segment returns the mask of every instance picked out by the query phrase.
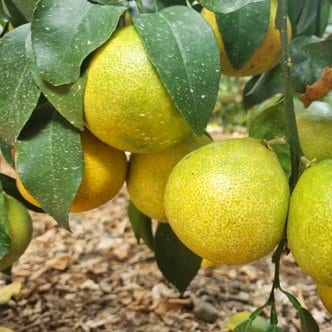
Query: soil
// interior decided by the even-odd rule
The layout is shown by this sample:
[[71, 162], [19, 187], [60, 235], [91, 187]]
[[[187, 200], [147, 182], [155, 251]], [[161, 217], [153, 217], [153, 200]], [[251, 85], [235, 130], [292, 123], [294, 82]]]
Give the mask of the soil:
[[[6, 303], [0, 303], [0, 324], [17, 332], [24, 331], [99, 331], [132, 332], [227, 331], [226, 324], [229, 317], [236, 312], [253, 310], [264, 303], [268, 298], [272, 283], [274, 267], [270, 256], [250, 265], [238, 267], [222, 267], [215, 269], [201, 269], [182, 297], [162, 276], [154, 260], [154, 254], [143, 244], [137, 244], [126, 213], [128, 198], [125, 187], [116, 198], [98, 209], [84, 213], [70, 215], [71, 233], [61, 228], [48, 215], [32, 213], [34, 221], [34, 237], [28, 249], [18, 262], [14, 265], [11, 279], [4, 275], [0, 275], [0, 288], [15, 281], [21, 285], [21, 290]], [[289, 255], [282, 258], [281, 273], [281, 284], [288, 291], [297, 296], [302, 306], [310, 311], [319, 325], [322, 332], [332, 332], [332, 317], [323, 307], [317, 296], [314, 282], [296, 266], [292, 257]], [[276, 297], [279, 322], [284, 331], [294, 332], [301, 330], [299, 317], [286, 298], [278, 292]], [[269, 315], [269, 309], [262, 314]]]

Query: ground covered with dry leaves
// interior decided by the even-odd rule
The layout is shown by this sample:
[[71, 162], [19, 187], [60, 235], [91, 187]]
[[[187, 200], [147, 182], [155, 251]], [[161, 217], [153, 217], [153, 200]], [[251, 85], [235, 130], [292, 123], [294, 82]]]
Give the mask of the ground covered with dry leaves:
[[[165, 280], [158, 269], [152, 252], [142, 244], [137, 244], [126, 213], [126, 208], [128, 201], [126, 190], [124, 189], [115, 199], [98, 209], [82, 214], [71, 214], [72, 234], [58, 227], [54, 221], [46, 215], [33, 213], [34, 223], [34, 237], [27, 251], [13, 268], [12, 280], [21, 285], [21, 290], [8, 303], [0, 303], [0, 326], [6, 326], [16, 332], [23, 331], [140, 331], [144, 332], [211, 331], [227, 331], [225, 323], [230, 315], [239, 311], [251, 311], [265, 302], [269, 294], [273, 275], [273, 267], [270, 256], [253, 264], [240, 267], [225, 267], [209, 270], [200, 270], [187, 291], [181, 297], [174, 287]], [[318, 299], [313, 282], [298, 269], [291, 256], [283, 257], [281, 272], [281, 282], [283, 287], [297, 296], [303, 306], [309, 309], [319, 324], [322, 332], [332, 332], [332, 316], [327, 313]], [[280, 324], [286, 332], [300, 331], [299, 320], [294, 310], [284, 296], [278, 294], [277, 299]], [[0, 278], [0, 286], [12, 282], [2, 274]]]

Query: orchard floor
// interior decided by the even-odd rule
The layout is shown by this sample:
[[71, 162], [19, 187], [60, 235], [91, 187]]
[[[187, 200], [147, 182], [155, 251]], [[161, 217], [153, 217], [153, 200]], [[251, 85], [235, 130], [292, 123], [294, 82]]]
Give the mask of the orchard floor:
[[[34, 237], [27, 251], [13, 268], [12, 280], [21, 283], [21, 291], [8, 302], [0, 305], [0, 325], [11, 329], [16, 332], [53, 331], [104, 331], [127, 332], [227, 331], [225, 324], [229, 316], [238, 311], [251, 311], [265, 302], [269, 294], [273, 275], [273, 266], [270, 256], [253, 264], [240, 267], [225, 267], [209, 270], [200, 270], [183, 297], [163, 277], [156, 266], [153, 253], [142, 244], [137, 244], [126, 214], [127, 194], [124, 188], [115, 199], [98, 209], [82, 214], [71, 215], [72, 234], [58, 227], [54, 221], [46, 215], [32, 213], [34, 221]], [[313, 282], [298, 269], [291, 256], [283, 257], [281, 269], [281, 284], [287, 290], [297, 296], [303, 306], [309, 309], [318, 323], [322, 332], [332, 332], [332, 316], [327, 313], [317, 297]], [[286, 332], [300, 331], [300, 323], [294, 309], [285, 298], [278, 293], [277, 304], [280, 324]], [[10, 282], [3, 274], [0, 278], [0, 287]]]

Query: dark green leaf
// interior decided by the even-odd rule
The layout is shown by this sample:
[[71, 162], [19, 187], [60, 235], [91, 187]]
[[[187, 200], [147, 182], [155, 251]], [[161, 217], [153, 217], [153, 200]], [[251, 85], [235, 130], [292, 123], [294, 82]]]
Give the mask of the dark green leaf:
[[16, 7], [24, 17], [27, 21], [31, 21], [34, 8], [38, 0], [11, 0], [11, 1]]
[[0, 131], [0, 138], [10, 145], [14, 144], [20, 132], [27, 121], [30, 117], [33, 110], [37, 104], [40, 95], [40, 91], [34, 81], [26, 56], [25, 43], [30, 30], [30, 25], [26, 24], [15, 29], [4, 36], [0, 41]]
[[283, 330], [279, 327], [275, 325], [271, 325], [266, 331], [267, 332], [283, 332]]
[[90, 0], [91, 2], [100, 4], [105, 5], [125, 5], [126, 1], [127, 0]]
[[[249, 137], [260, 138], [267, 140], [272, 140], [278, 138], [285, 138], [285, 128], [284, 111], [283, 102], [279, 100], [279, 102], [263, 110], [253, 121], [249, 129]], [[272, 148], [276, 154], [283, 169], [286, 175], [290, 175], [291, 168], [290, 155], [290, 149], [288, 144], [273, 144]]]
[[216, 19], [220, 33], [222, 36], [225, 50], [232, 65], [235, 69], [241, 68], [247, 61], [265, 38], [268, 28], [270, 16], [270, 0], [263, 0], [265, 1], [251, 3], [234, 12], [226, 14], [216, 12]]
[[142, 239], [143, 239], [144, 243], [152, 250], [154, 250], [154, 238], [153, 238], [151, 218], [148, 217], [141, 212], [136, 208], [132, 202], [129, 202], [128, 209], [127, 214], [128, 212], [128, 217], [130, 221], [136, 238], [138, 242]]
[[47, 82], [43, 80], [38, 71], [33, 61], [33, 54], [31, 42], [31, 36], [27, 40], [27, 55], [29, 59], [32, 72], [33, 72], [36, 84], [38, 85], [44, 95], [52, 105], [56, 108], [59, 113], [73, 125], [78, 129], [83, 130], [84, 126], [83, 115], [83, 94], [86, 81], [86, 74], [80, 77], [76, 83], [59, 86], [54, 86]]
[[266, 1], [264, 0], [225, 0], [221, 1], [209, 0], [200, 0], [201, 5], [215, 12], [223, 13], [225, 14], [237, 11], [243, 7], [257, 2], [259, 4]]
[[43, 212], [43, 210], [39, 208], [36, 207], [25, 200], [20, 193], [17, 188], [15, 179], [8, 176], [4, 174], [0, 173], [0, 180], [2, 183], [3, 189], [6, 193], [20, 201], [27, 208], [33, 211], [38, 212]]
[[1, 140], [0, 141], [0, 151], [8, 164], [12, 167], [14, 167], [14, 162], [12, 156], [12, 151], [10, 146], [5, 143]]
[[302, 307], [301, 305], [295, 296], [284, 290], [281, 291], [287, 296], [287, 297], [300, 316], [301, 324], [301, 331], [304, 332], [319, 332], [319, 328], [316, 322], [312, 316], [309, 311]]
[[8, 15], [10, 19], [10, 20], [15, 27], [26, 23], [29, 21], [26, 18], [17, 6], [13, 0], [3, 0], [3, 2], [5, 6], [5, 13], [6, 11]]
[[298, 35], [301, 35], [305, 33], [305, 31], [309, 29], [310, 25], [315, 25], [315, 23], [318, 13], [318, 0], [316, 1], [308, 0], [304, 0], [301, 7], [299, 16], [296, 23], [296, 31]]
[[160, 270], [169, 282], [171, 282], [182, 294], [186, 289], [197, 273], [200, 267], [201, 262], [201, 258], [189, 250], [177, 237], [168, 223], [159, 223], [157, 229], [155, 237], [155, 254], [157, 263]]
[[59, 116], [55, 110], [49, 106], [42, 109], [38, 109], [34, 116], [25, 128], [21, 135], [17, 145], [17, 170], [20, 178], [25, 187], [28, 191], [40, 204], [42, 208], [64, 227], [68, 228], [68, 211], [74, 199], [82, 179], [83, 173], [83, 158], [79, 132], [73, 129], [66, 120]]
[[156, 0], [157, 5], [159, 9], [161, 9], [169, 6], [182, 5], [186, 5], [186, 0]]
[[299, 312], [301, 323], [301, 331], [304, 332], [319, 332], [319, 327], [317, 323], [312, 316], [309, 311], [304, 308], [301, 308], [301, 309]]
[[85, 0], [40, 0], [37, 5], [34, 11], [31, 30], [32, 45], [34, 52], [36, 65], [43, 79], [55, 85], [62, 85], [76, 82], [80, 76], [80, 67], [86, 56], [104, 43], [110, 37], [117, 26], [119, 18], [126, 9], [124, 6], [106, 6], [92, 3]]
[[309, 57], [316, 63], [322, 67], [328, 66], [332, 66], [332, 39], [327, 39], [329, 40], [324, 40], [317, 43], [311, 43], [306, 45], [302, 48]]
[[219, 49], [212, 29], [199, 13], [192, 9], [182, 6], [172, 6], [153, 14], [134, 15], [133, 21], [144, 43], [151, 61], [156, 68], [162, 81], [180, 112], [192, 128], [196, 134], [200, 135], [204, 133], [204, 129], [208, 122], [214, 107], [219, 87], [220, 75], [220, 62]]
[[5, 195], [2, 189], [2, 183], [0, 179], [0, 259], [5, 256], [8, 252], [10, 247], [11, 241], [9, 234], [9, 228], [7, 216], [7, 209], [5, 201]]

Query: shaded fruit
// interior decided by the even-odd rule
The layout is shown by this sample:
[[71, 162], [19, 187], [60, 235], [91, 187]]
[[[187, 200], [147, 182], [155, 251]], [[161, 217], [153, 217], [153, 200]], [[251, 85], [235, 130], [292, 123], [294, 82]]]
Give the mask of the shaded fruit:
[[318, 162], [325, 159], [332, 159], [332, 104], [324, 101], [313, 101], [310, 106], [304, 109], [302, 102], [298, 101], [295, 103], [296, 117], [299, 136], [302, 149], [306, 159], [313, 160], [315, 157]]
[[[84, 168], [83, 178], [74, 201], [69, 212], [81, 212], [96, 208], [113, 198], [120, 190], [125, 180], [127, 171], [127, 160], [124, 152], [107, 145], [96, 138], [86, 130], [81, 135], [81, 140], [83, 148]], [[18, 176], [16, 180], [18, 189], [23, 197], [32, 204], [39, 207], [39, 203], [30, 194], [23, 185]]]
[[[275, 20], [277, 8], [277, 1], [271, 1], [270, 18], [267, 32], [265, 37], [257, 49], [253, 53], [244, 65], [240, 69], [235, 69], [232, 65], [226, 52], [222, 38], [217, 23], [214, 13], [204, 8], [202, 11], [202, 15], [212, 27], [215, 33], [220, 50], [221, 55], [222, 73], [229, 76], [247, 76], [258, 75], [271, 69], [279, 63], [281, 52], [281, 46], [279, 30], [275, 29]], [[288, 19], [288, 29], [289, 41], [291, 38], [291, 25]]]
[[192, 135], [175, 146], [162, 152], [149, 154], [132, 154], [130, 159], [128, 176], [127, 181], [127, 186], [130, 198], [137, 208], [146, 215], [159, 221], [167, 221], [164, 206], [164, 193], [166, 184], [169, 176], [172, 170], [179, 160], [188, 153], [212, 141], [207, 136], [197, 137]]
[[148, 58], [142, 42], [134, 26], [127, 26], [117, 31], [106, 44], [101, 47], [93, 56], [88, 69], [87, 81], [84, 96], [84, 112], [87, 126], [94, 135], [104, 142], [119, 149], [139, 153], [148, 153], [162, 151], [174, 145], [189, 135], [191, 130], [181, 116], [160, 80], [159, 76]]
[[222, 264], [245, 264], [256, 260], [268, 254], [280, 240], [283, 232], [288, 205], [289, 191], [287, 180], [275, 154], [255, 139], [249, 138], [231, 139], [209, 144], [194, 151], [185, 156], [174, 168], [167, 183], [165, 193], [165, 209], [170, 225], [181, 241], [190, 249], [198, 255], [208, 260]]
[[316, 284], [318, 294], [321, 300], [328, 312], [332, 314], [332, 287], [319, 283]]
[[291, 197], [287, 230], [288, 245], [298, 265], [310, 276], [317, 281], [332, 287], [332, 206], [332, 159], [324, 160], [304, 171], [296, 185]]
[[9, 235], [11, 239], [11, 243], [8, 254], [5, 255], [0, 261], [0, 271], [4, 270], [13, 264], [24, 252], [28, 246], [31, 240], [32, 236], [32, 221], [30, 216], [26, 208], [18, 201], [11, 196], [5, 195], [4, 198], [7, 211], [7, 218], [9, 226]]

